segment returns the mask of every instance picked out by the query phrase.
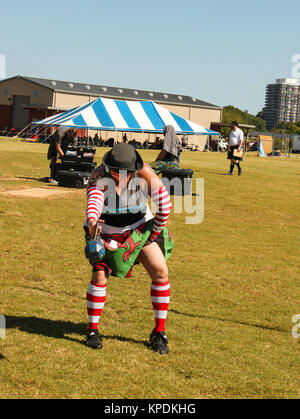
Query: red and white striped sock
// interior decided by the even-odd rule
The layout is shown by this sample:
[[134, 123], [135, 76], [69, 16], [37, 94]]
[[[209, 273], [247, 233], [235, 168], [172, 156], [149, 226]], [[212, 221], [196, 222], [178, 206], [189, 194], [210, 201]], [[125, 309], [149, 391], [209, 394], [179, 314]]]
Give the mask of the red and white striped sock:
[[105, 303], [106, 295], [106, 285], [100, 285], [95, 283], [91, 281], [88, 287], [86, 298], [87, 305], [88, 319], [88, 329], [89, 331], [93, 329], [98, 329], [98, 325], [103, 308]]
[[165, 326], [168, 310], [170, 298], [170, 285], [169, 281], [162, 283], [158, 283], [152, 282], [151, 287], [151, 300], [154, 311], [155, 319], [155, 332], [165, 331]]

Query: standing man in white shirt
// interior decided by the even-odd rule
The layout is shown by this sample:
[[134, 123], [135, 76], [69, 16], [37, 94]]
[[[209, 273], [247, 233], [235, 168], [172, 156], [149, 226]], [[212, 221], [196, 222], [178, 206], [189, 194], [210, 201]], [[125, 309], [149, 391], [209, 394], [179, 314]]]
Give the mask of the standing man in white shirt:
[[238, 169], [238, 175], [240, 176], [242, 172], [242, 167], [241, 169], [240, 162], [244, 159], [242, 157], [234, 156], [234, 150], [241, 151], [243, 142], [244, 140], [244, 135], [243, 131], [239, 128], [239, 124], [235, 121], [234, 120], [231, 124], [231, 128], [232, 128], [230, 135], [230, 140], [229, 144], [230, 148], [228, 154], [228, 159], [231, 160], [230, 166], [230, 170], [227, 175], [232, 175], [235, 164], [237, 165]]

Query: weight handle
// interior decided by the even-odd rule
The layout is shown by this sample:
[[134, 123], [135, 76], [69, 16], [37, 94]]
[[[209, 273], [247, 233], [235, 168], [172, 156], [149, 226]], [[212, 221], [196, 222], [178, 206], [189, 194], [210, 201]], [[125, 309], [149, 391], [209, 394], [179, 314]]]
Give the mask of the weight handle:
[[99, 219], [96, 223], [95, 234], [94, 235], [94, 239], [92, 240], [96, 241], [97, 239], [98, 234], [98, 230], [100, 223]]

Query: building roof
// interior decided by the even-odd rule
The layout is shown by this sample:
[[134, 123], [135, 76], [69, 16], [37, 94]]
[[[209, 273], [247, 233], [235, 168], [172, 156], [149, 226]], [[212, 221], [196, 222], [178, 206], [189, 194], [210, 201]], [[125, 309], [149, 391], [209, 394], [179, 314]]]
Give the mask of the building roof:
[[167, 104], [188, 105], [195, 107], [202, 107], [207, 108], [222, 109], [222, 107], [185, 95], [180, 95], [161, 92], [153, 92], [136, 89], [132, 89], [82, 83], [64, 81], [49, 79], [38, 78], [22, 76], [19, 75], [0, 81], [1, 82], [17, 78], [24, 79], [52, 90], [56, 92], [70, 93], [83, 95], [109, 97], [121, 99], [142, 100], [149, 100]]
[[[211, 128], [212, 126], [217, 127], [229, 128], [231, 127], [231, 123], [215, 122], [211, 122]], [[257, 126], [254, 125], [251, 125], [239, 123], [239, 127], [241, 128], [248, 129], [253, 129]]]

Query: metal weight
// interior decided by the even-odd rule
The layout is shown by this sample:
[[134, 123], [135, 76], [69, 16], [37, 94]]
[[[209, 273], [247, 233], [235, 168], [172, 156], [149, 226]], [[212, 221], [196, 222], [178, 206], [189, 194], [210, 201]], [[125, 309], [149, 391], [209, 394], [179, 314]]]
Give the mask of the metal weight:
[[101, 262], [104, 259], [105, 255], [105, 248], [103, 242], [100, 238], [98, 240], [97, 233], [98, 233], [99, 221], [98, 221], [96, 225], [95, 234], [93, 239], [88, 241], [85, 247], [85, 255], [88, 260], [93, 264]]

